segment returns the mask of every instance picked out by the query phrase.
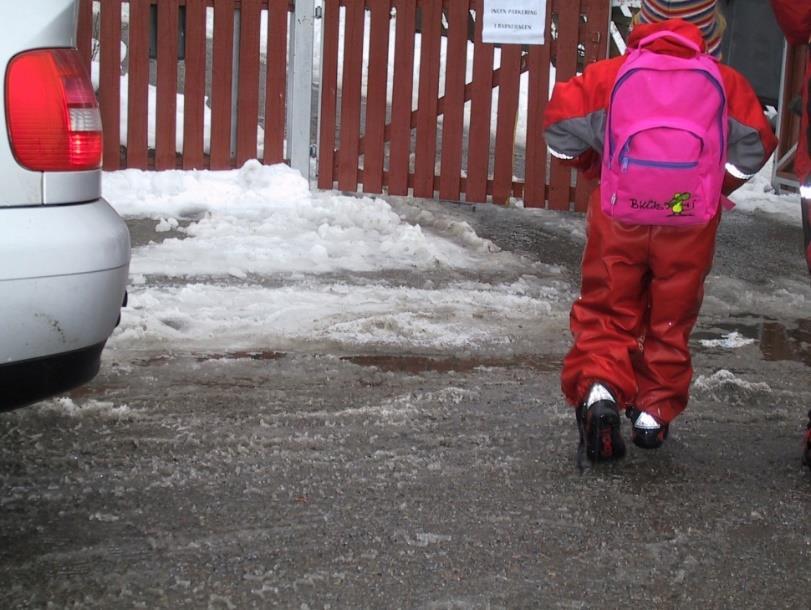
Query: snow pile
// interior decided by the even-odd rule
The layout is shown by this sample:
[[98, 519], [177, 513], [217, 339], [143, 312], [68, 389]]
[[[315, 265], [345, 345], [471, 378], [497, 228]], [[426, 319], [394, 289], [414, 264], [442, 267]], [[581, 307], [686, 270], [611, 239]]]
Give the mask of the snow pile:
[[[104, 175], [103, 194], [122, 216], [154, 218], [159, 221], [155, 229], [164, 232], [176, 228], [186, 239], [173, 238], [135, 250], [131, 270], [135, 275], [160, 275], [172, 277], [266, 275], [280, 273], [325, 273], [339, 271], [369, 272], [381, 269], [400, 269], [473, 268], [498, 249], [490, 242], [479, 238], [466, 223], [439, 223], [454, 240], [424, 232], [420, 225], [404, 222], [388, 203], [379, 199], [359, 198], [329, 194], [310, 194], [307, 182], [299, 173], [284, 165], [265, 166], [250, 160], [241, 169], [221, 172], [199, 171], [145, 172], [133, 169]], [[197, 219], [185, 227], [178, 227], [178, 219]], [[423, 216], [423, 220], [437, 222], [432, 216]]]
[[116, 406], [114, 402], [91, 399], [80, 404], [67, 397], [60, 397], [43, 403], [41, 408], [52, 412], [71, 417], [77, 417], [87, 415], [96, 415], [105, 418], [112, 419], [131, 418], [135, 413], [125, 404]]
[[[554, 270], [544, 269], [545, 278], [527, 274], [533, 265], [478, 236], [469, 225], [440, 211], [402, 209], [402, 216], [385, 200], [309, 192], [307, 181], [286, 165], [266, 166], [252, 160], [236, 171], [146, 172], [131, 170], [103, 174], [103, 194], [124, 217], [153, 219], [156, 233], [168, 234], [167, 240], [133, 248], [129, 306], [123, 311], [122, 322], [110, 342], [111, 346], [167, 349], [256, 348], [290, 350], [303, 345], [382, 346], [427, 349], [473, 349], [511, 345], [519, 327], [536, 327], [539, 319], [550, 315], [568, 287]], [[499, 284], [479, 280], [482, 271], [500, 278]], [[192, 283], [167, 285], [167, 278], [191, 278]]]
[[88, 519], [91, 521], [95, 521], [109, 523], [116, 522], [121, 518], [116, 515], [111, 514], [107, 513], [96, 512], [89, 515]]
[[750, 338], [746, 338], [737, 331], [725, 334], [721, 339], [707, 340], [701, 340], [700, 344], [705, 347], [711, 348], [718, 347], [726, 349], [733, 349], [752, 344], [756, 341]]
[[736, 205], [735, 210], [750, 213], [764, 213], [772, 215], [778, 220], [799, 226], [801, 222], [799, 195], [790, 193], [782, 195], [776, 194], [771, 184], [771, 179], [773, 168], [773, 161], [769, 161], [760, 172], [729, 197]]
[[195, 219], [207, 212], [249, 214], [270, 210], [277, 205], [296, 206], [310, 199], [309, 186], [299, 173], [284, 165], [264, 166], [256, 161], [249, 161], [240, 170], [214, 171], [189, 171], [173, 170], [157, 172], [147, 172], [139, 170], [126, 170], [103, 173], [102, 193], [123, 217]]
[[551, 312], [551, 304], [543, 296], [523, 294], [521, 285], [495, 285], [471, 283], [455, 283], [441, 290], [388, 286], [374, 283], [367, 286], [323, 283], [314, 280], [275, 288], [194, 284], [177, 287], [135, 288], [122, 318], [121, 326], [111, 340], [112, 346], [133, 345], [155, 348], [207, 349], [212, 344], [227, 345], [229, 349], [245, 349], [258, 346], [271, 346], [275, 349], [292, 349], [302, 344], [381, 345], [393, 347], [433, 349], [469, 349], [508, 344], [515, 338], [504, 334], [504, 321], [522, 321], [530, 325]]
[[[806, 280], [799, 281], [786, 277], [774, 277], [767, 290], [761, 289], [745, 281], [727, 276], [714, 274], [708, 284], [708, 292], [704, 300], [704, 306], [707, 310], [722, 311], [728, 314], [732, 312], [749, 312], [756, 311], [760, 314], [778, 317], [784, 316], [789, 312], [804, 312], [811, 311], [811, 288]], [[802, 264], [798, 256], [798, 266]]]
[[759, 394], [772, 394], [772, 389], [766, 382], [749, 382], [737, 376], [729, 370], [721, 369], [708, 376], [700, 375], [693, 381], [693, 388], [695, 396], [729, 404], [741, 404]]

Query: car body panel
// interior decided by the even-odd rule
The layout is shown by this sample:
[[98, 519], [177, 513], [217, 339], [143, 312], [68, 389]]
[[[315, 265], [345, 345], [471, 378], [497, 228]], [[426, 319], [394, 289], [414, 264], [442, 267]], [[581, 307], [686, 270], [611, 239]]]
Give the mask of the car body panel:
[[97, 200], [101, 197], [101, 172], [95, 170], [79, 172], [46, 172], [42, 174], [42, 204], [56, 204], [73, 203]]
[[125, 294], [130, 258], [129, 232], [124, 222], [105, 200], [101, 199], [94, 202], [72, 205], [20, 207], [0, 209], [0, 366], [19, 361], [56, 355], [104, 342], [114, 330]]
[[30, 0], [24, 3], [0, 2], [0, 74], [3, 78], [0, 90], [0, 410], [24, 405], [88, 381], [98, 370], [101, 351], [118, 322], [125, 297], [130, 258], [130, 235], [123, 220], [101, 196], [101, 170], [58, 172], [34, 172], [21, 167], [13, 155], [7, 131], [5, 97], [7, 62], [19, 53], [35, 49], [74, 47], [77, 1], [73, 0]]
[[12, 280], [70, 274], [89, 273], [120, 267], [128, 263], [130, 250], [129, 235], [126, 225], [105, 200], [101, 199], [94, 202], [76, 205], [40, 206], [25, 208], [7, 208], [0, 211], [0, 282]]
[[105, 342], [116, 326], [129, 268], [126, 266], [90, 273], [0, 281], [0, 299], [3, 303], [3, 316], [0, 320], [0, 336], [5, 337], [0, 349], [0, 365], [65, 353]]

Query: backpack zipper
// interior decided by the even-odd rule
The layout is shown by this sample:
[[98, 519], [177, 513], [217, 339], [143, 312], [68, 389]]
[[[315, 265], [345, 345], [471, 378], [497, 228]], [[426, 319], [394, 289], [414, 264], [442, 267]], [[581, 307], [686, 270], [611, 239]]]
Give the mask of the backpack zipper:
[[670, 169], [690, 169], [695, 167], [698, 165], [698, 161], [690, 162], [672, 162], [656, 161], [640, 159], [625, 156], [621, 158], [621, 167], [623, 172], [627, 172], [630, 164], [648, 167], [656, 167]]

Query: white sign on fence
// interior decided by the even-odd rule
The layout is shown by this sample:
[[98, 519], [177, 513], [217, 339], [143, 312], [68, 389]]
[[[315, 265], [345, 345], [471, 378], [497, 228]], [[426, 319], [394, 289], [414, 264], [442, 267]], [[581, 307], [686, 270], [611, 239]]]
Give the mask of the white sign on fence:
[[540, 45], [544, 44], [544, 34], [546, 26], [546, 10], [547, 0], [484, 0], [483, 21], [483, 42], [490, 43], [523, 44], [533, 44]]

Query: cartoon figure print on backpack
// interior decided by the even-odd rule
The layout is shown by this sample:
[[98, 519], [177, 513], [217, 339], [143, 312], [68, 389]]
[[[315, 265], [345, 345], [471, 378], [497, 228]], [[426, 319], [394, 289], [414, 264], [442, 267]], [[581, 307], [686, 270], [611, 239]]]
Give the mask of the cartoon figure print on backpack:
[[591, 63], [581, 75], [557, 84], [544, 116], [545, 137], [551, 154], [601, 181], [590, 197], [586, 220], [587, 237], [581, 265], [581, 291], [569, 314], [573, 344], [564, 361], [561, 379], [563, 394], [574, 408], [580, 435], [577, 463], [615, 460], [625, 455], [620, 415], [623, 410], [631, 422], [631, 441], [643, 449], [658, 449], [668, 436], [670, 424], [686, 408], [692, 372], [688, 341], [702, 303], [704, 282], [712, 263], [717, 228], [726, 196], [758, 172], [772, 154], [777, 142], [753, 89], [741, 74], [722, 64], [708, 50], [718, 54], [723, 22], [713, 0], [644, 0], [624, 56]]

